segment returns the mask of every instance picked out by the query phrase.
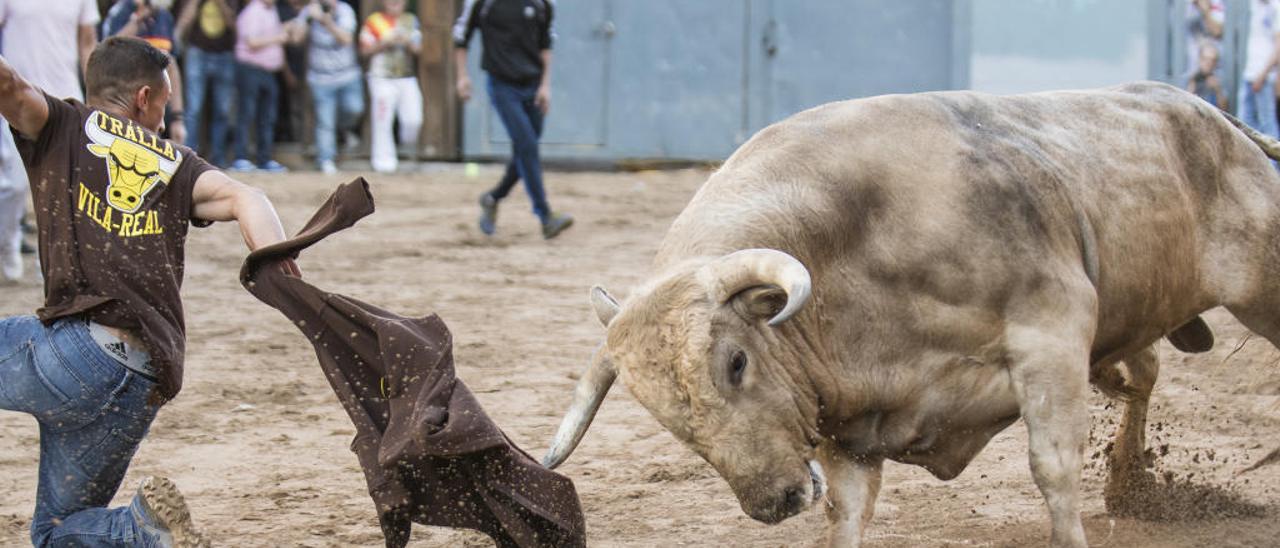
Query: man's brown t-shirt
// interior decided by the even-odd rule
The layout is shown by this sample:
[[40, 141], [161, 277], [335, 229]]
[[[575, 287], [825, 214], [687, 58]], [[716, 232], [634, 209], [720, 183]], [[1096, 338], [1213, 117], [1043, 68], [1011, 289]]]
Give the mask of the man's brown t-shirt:
[[179, 291], [183, 276], [185, 236], [192, 220], [192, 189], [197, 178], [212, 167], [187, 148], [164, 140], [133, 122], [95, 110], [75, 100], [60, 100], [47, 96], [49, 119], [34, 141], [15, 133], [18, 149], [29, 173], [39, 233], [40, 263], [45, 282], [45, 304], [36, 314], [46, 323], [62, 317], [81, 316], [105, 325], [130, 330], [142, 338], [159, 378], [160, 397], [171, 399], [181, 387], [185, 332]]

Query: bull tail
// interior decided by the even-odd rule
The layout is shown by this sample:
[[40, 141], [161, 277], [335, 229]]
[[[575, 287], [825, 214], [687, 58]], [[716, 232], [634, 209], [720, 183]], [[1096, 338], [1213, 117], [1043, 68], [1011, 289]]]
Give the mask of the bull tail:
[[1254, 129], [1232, 115], [1226, 112], [1220, 111], [1236, 128], [1240, 130], [1254, 142], [1270, 159], [1280, 161], [1280, 142], [1275, 139], [1260, 132]]

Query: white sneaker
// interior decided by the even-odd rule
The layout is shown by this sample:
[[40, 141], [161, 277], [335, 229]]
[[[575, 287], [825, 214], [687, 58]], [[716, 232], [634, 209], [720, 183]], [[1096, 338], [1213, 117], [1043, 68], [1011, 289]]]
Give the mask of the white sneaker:
[[331, 160], [327, 160], [320, 163], [320, 168], [321, 172], [327, 175], [331, 175], [337, 173], [338, 169], [335, 163]]
[[16, 245], [4, 251], [4, 257], [0, 257], [0, 281], [16, 282], [22, 278], [24, 267], [19, 246]]

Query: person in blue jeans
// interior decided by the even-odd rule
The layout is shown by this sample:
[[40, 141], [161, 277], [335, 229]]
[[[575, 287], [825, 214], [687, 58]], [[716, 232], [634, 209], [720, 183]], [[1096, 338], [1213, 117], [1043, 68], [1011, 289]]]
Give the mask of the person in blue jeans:
[[487, 235], [495, 233], [498, 202], [506, 197], [517, 182], [523, 180], [535, 214], [541, 223], [543, 237], [551, 240], [573, 224], [572, 215], [553, 213], [547, 201], [539, 152], [539, 142], [545, 117], [550, 107], [550, 81], [553, 5], [549, 0], [468, 0], [453, 29], [458, 96], [464, 101], [470, 99], [472, 86], [467, 67], [468, 43], [477, 28], [481, 31], [483, 46], [482, 67], [488, 74], [487, 89], [490, 99], [512, 142], [512, 157], [497, 186], [480, 196], [481, 214], [478, 227]]
[[300, 23], [291, 25], [291, 41], [295, 43], [306, 41], [308, 48], [307, 82], [312, 94], [315, 119], [316, 158], [319, 169], [327, 175], [337, 172], [337, 134], [354, 132], [364, 111], [364, 89], [356, 51], [355, 34], [358, 27], [358, 20], [354, 11], [347, 3], [334, 0], [318, 0], [302, 11]]
[[[141, 39], [115, 36], [100, 43], [89, 57], [85, 78], [87, 102], [54, 98], [25, 80], [0, 56], [0, 115], [9, 123], [31, 182], [45, 287], [43, 305], [34, 315], [0, 318], [0, 409], [33, 415], [40, 432], [40, 460], [30, 538], [35, 546], [207, 546], [175, 484], [166, 478], [144, 478], [129, 506], [107, 508], [160, 407], [181, 390], [186, 335], [180, 296], [183, 249], [189, 226], [236, 220], [250, 250], [284, 241], [284, 233], [274, 209], [263, 193], [231, 179], [184, 146], [159, 138], [171, 89], [166, 70], [171, 58]], [[297, 274], [296, 266], [285, 264], [285, 270]]]
[[[236, 14], [240, 7], [240, 0], [188, 0], [181, 11], [177, 23], [177, 38], [187, 45], [184, 49], [186, 146], [200, 150], [205, 108], [211, 107], [208, 117], [208, 148], [203, 150], [204, 156], [217, 166], [227, 166], [226, 150], [231, 115], [236, 97], [236, 66], [234, 54]], [[206, 93], [211, 104], [206, 106]]]
[[[284, 68], [285, 60], [284, 46], [289, 36], [275, 6], [276, 0], [251, 0], [237, 17], [237, 40], [235, 51], [237, 66], [237, 81], [240, 98], [239, 123], [235, 141], [236, 159], [231, 166], [231, 170], [240, 172], [260, 170], [272, 173], [280, 173], [288, 170], [273, 158], [275, 139], [274, 132], [277, 114], [279, 93], [277, 74]], [[256, 129], [256, 155], [250, 160], [249, 137], [251, 127]]]
[[1280, 126], [1277, 121], [1275, 86], [1277, 64], [1280, 58], [1280, 0], [1251, 0], [1249, 8], [1250, 24], [1246, 46], [1245, 62], [1238, 94], [1238, 117], [1248, 125], [1273, 138], [1280, 138]]

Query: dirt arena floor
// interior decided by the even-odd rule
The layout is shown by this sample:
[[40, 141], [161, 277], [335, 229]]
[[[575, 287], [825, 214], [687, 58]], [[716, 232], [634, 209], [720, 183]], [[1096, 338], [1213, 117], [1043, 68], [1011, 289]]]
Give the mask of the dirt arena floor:
[[[575, 380], [603, 333], [588, 305], [587, 288], [597, 282], [623, 297], [642, 280], [663, 233], [706, 176], [704, 171], [620, 173], [553, 173], [548, 177], [553, 205], [576, 215], [579, 224], [553, 242], [542, 241], [523, 194], [503, 203], [497, 236], [488, 239], [474, 227], [477, 194], [499, 174], [490, 166], [471, 179], [460, 166], [442, 166], [421, 174], [373, 178], [378, 213], [307, 252], [300, 265], [311, 283], [410, 315], [438, 312], [453, 330], [459, 374], [513, 440], [540, 457], [569, 401]], [[222, 546], [380, 546], [382, 540], [355, 456], [347, 449], [354, 432], [301, 335], [282, 315], [253, 299], [235, 279], [246, 252], [234, 224], [191, 231], [184, 295], [189, 333], [187, 376], [183, 393], [162, 411], [137, 456], [116, 502], [124, 504], [142, 475], [168, 474], [184, 489], [199, 524]], [[1155, 392], [1150, 429], [1156, 471], [1178, 486], [1148, 497], [1153, 508], [1167, 508], [1179, 493], [1194, 493], [1169, 522], [1111, 518], [1102, 506], [1103, 450], [1120, 413], [1098, 394], [1091, 399], [1094, 433], [1085, 474], [1085, 527], [1094, 546], [1280, 546], [1280, 465], [1236, 475], [1280, 444], [1280, 353], [1219, 310], [1207, 315], [1219, 338], [1213, 353], [1184, 356], [1162, 342], [1163, 374]], [[577, 482], [592, 546], [813, 546], [820, 543], [825, 519], [816, 509], [771, 527], [749, 520], [712, 469], [671, 437], [619, 385], [563, 472]], [[1025, 430], [1020, 422], [997, 437], [957, 480], [940, 482], [921, 469], [890, 463], [867, 545], [878, 547], [955, 546], [1035, 546], [1047, 543], [1048, 517], [1027, 468]], [[38, 441], [33, 418], [0, 412], [0, 546], [24, 546], [35, 489]], [[303, 174], [244, 177], [269, 193], [290, 232], [297, 229], [337, 184], [352, 177]], [[40, 304], [41, 288], [34, 280], [0, 289], [0, 315], [30, 313]], [[417, 526], [412, 546], [491, 546], [477, 534]]]

